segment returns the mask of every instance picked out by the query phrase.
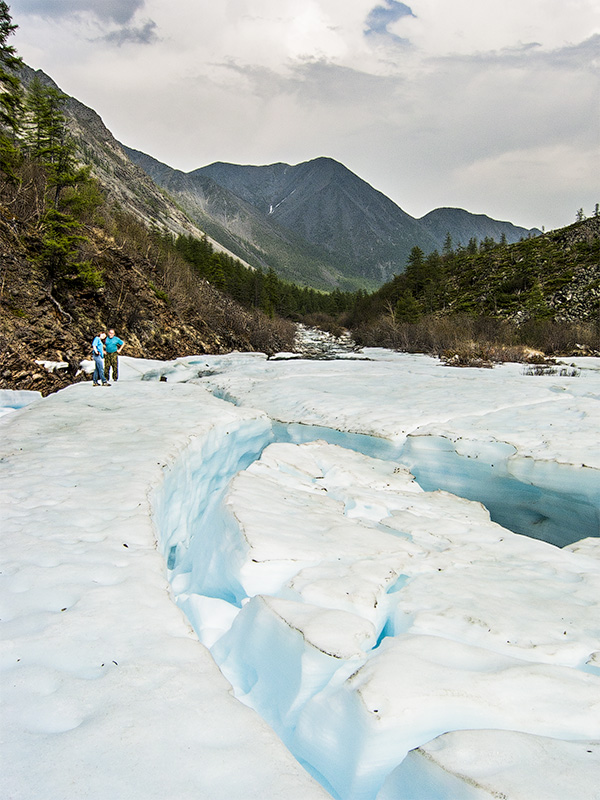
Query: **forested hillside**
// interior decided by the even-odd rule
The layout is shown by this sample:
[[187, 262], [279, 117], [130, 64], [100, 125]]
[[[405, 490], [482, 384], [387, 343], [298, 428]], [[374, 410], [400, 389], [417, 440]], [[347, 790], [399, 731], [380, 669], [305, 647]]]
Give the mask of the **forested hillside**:
[[442, 253], [435, 252], [426, 257], [418, 246], [412, 250], [404, 273], [359, 302], [350, 322], [364, 342], [439, 351], [444, 345], [431, 343], [437, 338], [444, 339], [440, 330], [451, 331], [449, 340], [464, 338], [485, 336], [508, 343], [522, 343], [551, 352], [583, 352], [600, 349], [600, 216], [597, 211], [592, 218], [580, 220], [569, 227], [509, 245], [486, 240], [479, 244], [473, 239], [467, 247], [454, 248], [449, 237]]
[[566, 228], [509, 245], [487, 240], [479, 244], [473, 239], [467, 247], [453, 248], [450, 239], [442, 254], [435, 252], [427, 257], [419, 247], [414, 247], [408, 259], [406, 271], [372, 295], [372, 306], [380, 309], [385, 305], [393, 304], [397, 318], [410, 319], [424, 312], [459, 311], [485, 315], [495, 315], [516, 320], [533, 317], [567, 321], [594, 321], [600, 309], [600, 216], [595, 216]]

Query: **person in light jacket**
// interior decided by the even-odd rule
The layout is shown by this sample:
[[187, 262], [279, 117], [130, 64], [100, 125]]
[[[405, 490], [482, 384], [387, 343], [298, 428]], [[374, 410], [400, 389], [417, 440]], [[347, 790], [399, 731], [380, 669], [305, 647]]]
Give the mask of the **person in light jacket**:
[[110, 384], [106, 381], [104, 371], [104, 341], [107, 333], [101, 332], [93, 339], [92, 346], [93, 357], [95, 364], [95, 369], [93, 375], [93, 385], [97, 387], [100, 383], [104, 386], [109, 386]]

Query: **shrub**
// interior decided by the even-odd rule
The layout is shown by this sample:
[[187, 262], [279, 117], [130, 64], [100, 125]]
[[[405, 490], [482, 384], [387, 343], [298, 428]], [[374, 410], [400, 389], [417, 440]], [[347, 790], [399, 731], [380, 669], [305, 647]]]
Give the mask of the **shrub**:
[[169, 303], [169, 295], [163, 290], [158, 288], [151, 282], [148, 283], [150, 288], [158, 299], [166, 303]]

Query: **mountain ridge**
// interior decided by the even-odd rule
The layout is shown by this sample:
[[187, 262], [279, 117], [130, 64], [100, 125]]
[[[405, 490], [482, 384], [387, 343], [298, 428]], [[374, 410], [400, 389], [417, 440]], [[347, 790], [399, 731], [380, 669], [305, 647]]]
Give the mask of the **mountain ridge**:
[[322, 289], [341, 287], [352, 290], [363, 284], [351, 271], [344, 272], [344, 264], [318, 246], [303, 239], [294, 231], [280, 226], [276, 220], [271, 220], [260, 210], [199, 170], [186, 173], [172, 168], [140, 151], [121, 145], [132, 162], [142, 167], [150, 178], [177, 200], [188, 216], [212, 237], [223, 244], [237, 257], [254, 266], [267, 270], [272, 267], [282, 279]]
[[[411, 249], [417, 245], [426, 253], [442, 249], [446, 235], [450, 234], [455, 245], [465, 245], [474, 237], [480, 240], [491, 238], [513, 242], [542, 232], [535, 229], [527, 229], [480, 214], [475, 215], [463, 209], [436, 209], [419, 219], [412, 217], [393, 201], [333, 158], [321, 156], [295, 165], [279, 162], [266, 165], [240, 165], [220, 160], [186, 173], [194, 179], [209, 178], [260, 213], [263, 218], [294, 234], [326, 255], [335, 271], [342, 269], [346, 276], [359, 276], [370, 286], [379, 285], [404, 270]], [[162, 165], [149, 174], [168, 189], [167, 173]], [[133, 160], [140, 159], [138, 154], [126, 150]]]

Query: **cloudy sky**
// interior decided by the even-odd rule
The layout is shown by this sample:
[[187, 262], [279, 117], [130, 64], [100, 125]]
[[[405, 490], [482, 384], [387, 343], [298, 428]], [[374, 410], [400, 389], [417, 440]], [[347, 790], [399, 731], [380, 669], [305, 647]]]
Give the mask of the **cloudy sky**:
[[7, 0], [19, 29], [12, 42], [30, 66], [43, 69], [67, 92], [96, 110], [117, 139], [185, 172], [218, 160], [244, 164], [297, 163], [323, 155], [336, 158], [417, 218], [438, 206], [457, 206], [529, 227], [555, 228], [571, 223], [581, 206], [589, 216], [600, 199], [600, 1], [591, 0], [408, 0], [408, 5], [394, 0]]

